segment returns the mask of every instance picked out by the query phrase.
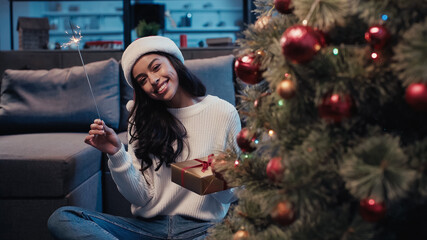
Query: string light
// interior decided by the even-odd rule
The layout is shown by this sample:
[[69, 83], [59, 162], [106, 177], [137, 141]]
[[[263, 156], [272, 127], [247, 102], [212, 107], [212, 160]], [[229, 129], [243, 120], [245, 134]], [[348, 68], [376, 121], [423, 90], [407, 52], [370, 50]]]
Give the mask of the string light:
[[332, 52], [333, 52], [334, 55], [338, 55], [339, 51], [337, 48], [333, 48]]
[[284, 104], [284, 100], [282, 99], [281, 98], [278, 102], [279, 107], [280, 106], [283, 106]]
[[330, 98], [331, 102], [335, 103], [339, 102], [340, 98], [339, 94], [332, 94], [332, 96]]
[[308, 22], [305, 18], [302, 22], [303, 25], [306, 26], [307, 26]]
[[270, 137], [274, 136], [275, 133], [274, 130], [270, 130], [269, 129], [268, 134]]
[[378, 58], [378, 54], [376, 52], [372, 52], [374, 53], [371, 53], [371, 58], [373, 59], [377, 59]]
[[240, 163], [238, 159], [236, 159], [234, 163], [234, 166], [237, 167]]
[[381, 16], [382, 21], [383, 20], [384, 21], [388, 20], [388, 15], [384, 14]]

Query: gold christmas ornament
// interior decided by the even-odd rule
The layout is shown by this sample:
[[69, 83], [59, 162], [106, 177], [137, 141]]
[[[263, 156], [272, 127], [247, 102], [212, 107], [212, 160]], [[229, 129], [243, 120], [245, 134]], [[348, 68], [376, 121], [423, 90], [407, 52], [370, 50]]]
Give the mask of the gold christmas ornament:
[[263, 16], [259, 18], [258, 19], [255, 23], [255, 27], [257, 30], [261, 30], [265, 28], [268, 24], [271, 19], [271, 17], [269, 16]]
[[293, 81], [289, 79], [284, 79], [278, 84], [277, 89], [277, 93], [284, 99], [288, 99], [292, 98], [295, 94], [296, 93], [296, 89], [295, 85]]
[[260, 57], [264, 57], [266, 54], [264, 50], [260, 49], [256, 51], [255, 54]]
[[296, 218], [296, 215], [291, 205], [288, 201], [280, 201], [272, 211], [270, 215], [273, 221], [283, 226], [287, 226], [294, 222]]
[[238, 240], [247, 239], [249, 237], [249, 233], [245, 230], [243, 229], [241, 229], [237, 231], [233, 236], [233, 240]]

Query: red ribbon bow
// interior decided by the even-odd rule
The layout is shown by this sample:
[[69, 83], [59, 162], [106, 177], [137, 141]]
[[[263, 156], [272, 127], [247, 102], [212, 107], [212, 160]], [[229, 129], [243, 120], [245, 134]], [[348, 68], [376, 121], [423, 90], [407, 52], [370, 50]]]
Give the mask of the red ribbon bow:
[[184, 188], [184, 175], [186, 170], [189, 169], [193, 168], [202, 167], [201, 171], [204, 172], [210, 167], [214, 159], [214, 154], [210, 154], [208, 157], [208, 161], [204, 161], [199, 159], [195, 159], [193, 160], [197, 161], [201, 163], [193, 166], [186, 167], [181, 170], [181, 184]]

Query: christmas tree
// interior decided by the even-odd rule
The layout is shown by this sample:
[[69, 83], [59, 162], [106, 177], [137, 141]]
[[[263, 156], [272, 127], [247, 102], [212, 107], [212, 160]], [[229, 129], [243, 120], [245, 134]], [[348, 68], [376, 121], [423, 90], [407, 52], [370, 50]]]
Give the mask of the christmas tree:
[[244, 86], [238, 108], [244, 127], [236, 138], [242, 153], [229, 152], [213, 163], [214, 173], [226, 180], [229, 186], [240, 186], [238, 203], [232, 208], [224, 221], [209, 231], [211, 239], [427, 239], [427, 113], [427, 0], [255, 0], [257, 22], [247, 26], [239, 43], [235, 68], [236, 74]]

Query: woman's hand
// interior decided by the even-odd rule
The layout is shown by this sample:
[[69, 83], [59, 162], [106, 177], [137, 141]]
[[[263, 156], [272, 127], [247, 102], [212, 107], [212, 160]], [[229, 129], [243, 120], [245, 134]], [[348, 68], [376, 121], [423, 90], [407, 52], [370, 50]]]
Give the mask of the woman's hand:
[[96, 148], [101, 151], [112, 155], [118, 152], [121, 148], [121, 142], [118, 136], [114, 131], [114, 130], [110, 128], [105, 125], [104, 121], [99, 119], [95, 119], [93, 124], [90, 125], [90, 129], [89, 134], [85, 139], [85, 143], [86, 143]]

